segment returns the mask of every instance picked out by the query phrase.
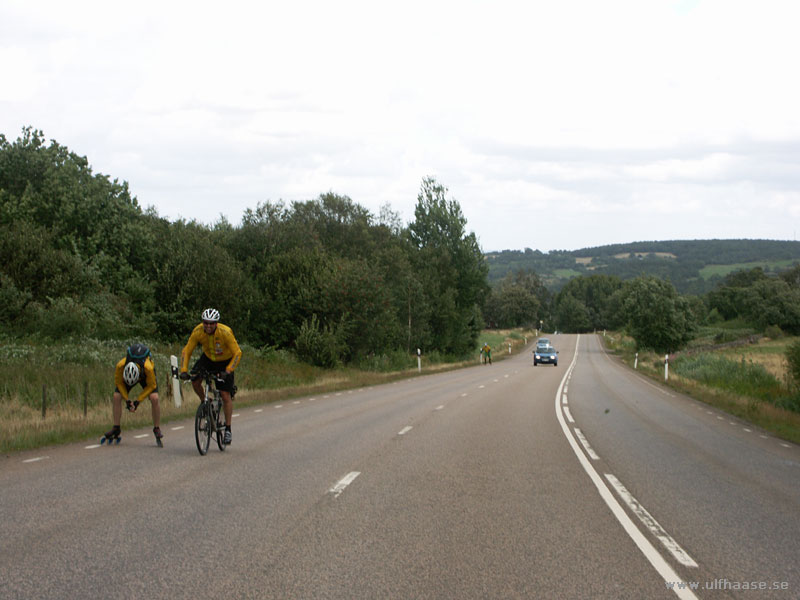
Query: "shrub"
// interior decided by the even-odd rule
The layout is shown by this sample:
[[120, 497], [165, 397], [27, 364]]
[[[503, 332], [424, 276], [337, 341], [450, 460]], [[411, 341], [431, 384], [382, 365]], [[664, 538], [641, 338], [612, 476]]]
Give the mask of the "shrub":
[[343, 348], [338, 331], [327, 325], [321, 328], [316, 315], [312, 315], [311, 320], [304, 320], [295, 343], [297, 354], [300, 359], [313, 365], [326, 368], [332, 368], [340, 364]]
[[776, 325], [771, 325], [766, 328], [764, 332], [765, 336], [769, 338], [774, 340], [782, 338], [784, 334], [780, 327]]

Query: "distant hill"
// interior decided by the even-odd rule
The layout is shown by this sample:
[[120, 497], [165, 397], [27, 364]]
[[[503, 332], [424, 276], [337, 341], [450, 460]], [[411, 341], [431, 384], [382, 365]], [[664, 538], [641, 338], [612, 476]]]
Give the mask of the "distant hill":
[[507, 273], [523, 269], [535, 271], [551, 291], [557, 291], [571, 278], [583, 275], [600, 274], [616, 275], [624, 280], [647, 274], [670, 280], [680, 293], [700, 295], [712, 290], [721, 279], [731, 272], [760, 266], [767, 272], [777, 273], [800, 263], [800, 242], [765, 240], [678, 240], [641, 242], [603, 246], [572, 251], [553, 251], [545, 253], [527, 248], [523, 251], [514, 250], [486, 253], [485, 257], [489, 266], [489, 281], [493, 284], [504, 277]]

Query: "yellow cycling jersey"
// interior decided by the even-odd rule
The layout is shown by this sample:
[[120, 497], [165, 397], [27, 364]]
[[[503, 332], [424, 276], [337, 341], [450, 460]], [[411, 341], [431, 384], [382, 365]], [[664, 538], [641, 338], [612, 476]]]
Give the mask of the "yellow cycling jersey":
[[190, 358], [195, 347], [200, 344], [205, 355], [214, 362], [229, 361], [226, 370], [233, 373], [241, 358], [242, 352], [230, 327], [218, 322], [213, 335], [206, 334], [202, 323], [194, 328], [185, 347], [182, 352], [181, 361], [181, 371], [187, 371]]
[[[145, 360], [144, 365], [144, 378], [143, 389], [138, 398], [139, 403], [143, 401], [157, 388], [157, 384], [154, 365], [152, 358], [148, 356]], [[124, 400], [128, 400], [128, 388], [125, 383], [123, 377], [124, 366], [129, 362], [127, 357], [119, 361], [116, 366], [115, 373], [115, 382], [116, 386]]]

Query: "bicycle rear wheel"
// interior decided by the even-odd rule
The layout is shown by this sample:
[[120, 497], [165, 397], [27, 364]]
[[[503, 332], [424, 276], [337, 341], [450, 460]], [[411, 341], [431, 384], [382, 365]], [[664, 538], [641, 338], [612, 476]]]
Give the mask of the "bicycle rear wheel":
[[209, 447], [211, 434], [211, 424], [209, 421], [207, 413], [207, 403], [201, 403], [198, 407], [195, 418], [195, 437], [198, 450], [201, 455], [205, 455], [207, 452]]

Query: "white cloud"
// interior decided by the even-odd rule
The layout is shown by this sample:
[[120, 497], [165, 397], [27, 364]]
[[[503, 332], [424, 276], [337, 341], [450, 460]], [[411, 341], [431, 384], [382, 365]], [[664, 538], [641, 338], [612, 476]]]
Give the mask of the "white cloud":
[[32, 125], [90, 160], [96, 170], [128, 181], [142, 205], [155, 205], [162, 215], [212, 222], [222, 213], [236, 223], [244, 210], [266, 200], [307, 200], [329, 190], [352, 197], [375, 213], [387, 202], [409, 221], [422, 177], [432, 174], [451, 190], [485, 248], [572, 248], [638, 239], [710, 237], [792, 237], [791, 220], [798, 218], [797, 163], [800, 153], [800, 82], [794, 73], [800, 42], [794, 31], [800, 11], [793, 1], [635, 0], [542, 2], [411, 1], [389, 7], [366, 0], [220, 3], [146, 0], [124, 10], [113, 3], [82, 0], [71, 2], [9, 0], [0, 6], [0, 131], [12, 140], [24, 125]]

